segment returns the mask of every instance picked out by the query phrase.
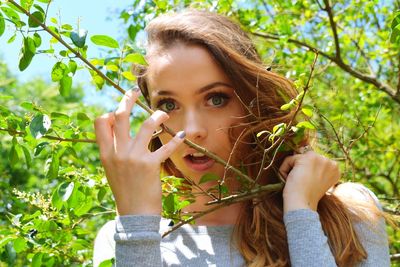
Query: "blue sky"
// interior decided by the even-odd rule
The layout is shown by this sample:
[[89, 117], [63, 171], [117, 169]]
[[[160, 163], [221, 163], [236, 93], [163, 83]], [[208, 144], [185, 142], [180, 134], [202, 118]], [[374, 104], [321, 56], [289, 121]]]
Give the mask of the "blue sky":
[[[123, 35], [122, 20], [118, 19], [119, 13], [122, 9], [129, 7], [133, 0], [120, 0], [116, 1], [110, 0], [54, 0], [49, 9], [48, 18], [54, 17], [59, 20], [61, 14], [61, 22], [70, 24], [75, 28], [79, 19], [80, 23], [80, 27], [88, 30], [88, 36], [96, 34], [105, 34], [113, 37], [117, 39]], [[6, 28], [4, 35], [0, 37], [0, 56], [7, 64], [12, 73], [22, 82], [30, 80], [31, 78], [41, 76], [44, 80], [51, 81], [50, 74], [50, 70], [57, 60], [44, 54], [36, 55], [33, 59], [31, 65], [23, 72], [19, 72], [18, 65], [19, 53], [21, 46], [21, 36], [17, 34], [17, 38], [11, 45], [6, 42], [13, 34], [12, 30]], [[108, 98], [117, 92], [110, 91], [115, 89], [105, 90], [108, 91], [100, 95], [90, 83], [90, 78], [87, 71], [79, 71], [75, 77], [74, 82], [82, 83], [86, 91], [86, 96], [85, 101], [89, 104], [94, 101], [102, 101], [101, 98]], [[88, 53], [88, 57], [100, 57], [103, 52], [92, 44]], [[40, 33], [43, 39], [40, 49], [45, 49], [49, 47], [48, 43], [49, 37], [45, 38], [46, 34]]]

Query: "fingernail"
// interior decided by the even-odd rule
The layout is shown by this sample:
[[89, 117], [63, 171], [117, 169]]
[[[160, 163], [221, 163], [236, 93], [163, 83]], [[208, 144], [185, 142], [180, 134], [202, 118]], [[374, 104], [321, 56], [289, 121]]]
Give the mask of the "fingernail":
[[136, 92], [136, 93], [141, 91], [139, 87], [137, 86], [136, 86], [131, 89], [135, 92]]
[[180, 131], [175, 135], [182, 139], [186, 136], [186, 133], [184, 131]]

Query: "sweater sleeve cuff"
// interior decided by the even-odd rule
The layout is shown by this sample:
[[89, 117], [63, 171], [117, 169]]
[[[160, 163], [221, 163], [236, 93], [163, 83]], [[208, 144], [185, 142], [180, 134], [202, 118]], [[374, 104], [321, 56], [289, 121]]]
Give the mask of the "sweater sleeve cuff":
[[293, 210], [286, 213], [283, 218], [286, 226], [294, 222], [303, 221], [318, 221], [319, 223], [319, 215], [317, 212], [310, 209], [301, 209], [297, 210]]
[[124, 216], [116, 216], [116, 232], [114, 237], [115, 241], [132, 241], [144, 239], [151, 240], [160, 240], [161, 236], [159, 232], [161, 216], [153, 215], [155, 216], [139, 215], [128, 215]]

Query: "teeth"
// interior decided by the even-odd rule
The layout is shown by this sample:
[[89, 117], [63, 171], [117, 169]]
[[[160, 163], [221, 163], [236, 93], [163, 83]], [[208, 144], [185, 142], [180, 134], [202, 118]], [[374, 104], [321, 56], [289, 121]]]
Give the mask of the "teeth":
[[197, 152], [198, 153], [189, 154], [193, 157], [201, 157], [205, 156], [205, 154]]

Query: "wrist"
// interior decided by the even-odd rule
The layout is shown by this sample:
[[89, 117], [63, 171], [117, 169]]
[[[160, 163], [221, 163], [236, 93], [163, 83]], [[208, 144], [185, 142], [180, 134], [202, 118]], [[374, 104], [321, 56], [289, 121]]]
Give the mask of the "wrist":
[[314, 202], [302, 196], [292, 195], [283, 198], [283, 203], [284, 213], [291, 211], [303, 209], [310, 209], [316, 212], [318, 203], [314, 203]]

